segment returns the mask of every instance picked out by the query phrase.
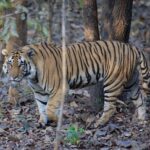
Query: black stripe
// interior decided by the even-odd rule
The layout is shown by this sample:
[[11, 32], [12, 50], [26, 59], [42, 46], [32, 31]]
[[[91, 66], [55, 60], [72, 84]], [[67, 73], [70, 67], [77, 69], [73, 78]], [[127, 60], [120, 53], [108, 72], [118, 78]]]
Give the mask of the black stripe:
[[54, 53], [54, 49], [53, 48], [51, 49], [47, 44], [46, 42], [45, 44], [46, 48], [50, 51], [56, 61], [57, 59]]
[[[90, 59], [91, 64], [92, 66], [92, 70], [95, 75], [96, 73], [94, 65], [94, 62], [93, 62], [95, 59], [92, 53], [94, 52], [92, 52], [93, 48], [92, 50], [92, 45], [93, 44], [89, 43], [90, 50], [88, 52]], [[93, 57], [92, 58], [92, 56], [93, 56]]]
[[104, 52], [102, 47], [100, 43], [98, 42], [96, 42], [97, 45], [100, 49], [102, 56], [104, 56]]
[[[110, 57], [111, 57], [111, 52], [109, 48], [108, 43], [105, 41], [103, 41], [105, 44], [107, 48], [107, 51]], [[115, 47], [113, 42], [110, 43], [114, 46], [113, 47]], [[115, 49], [116, 48], [114, 48], [114, 49]]]
[[43, 104], [43, 105], [47, 105], [47, 102], [44, 102], [36, 98], [36, 100]]
[[[85, 48], [84, 50], [84, 48], [82, 49], [84, 56], [87, 66], [89, 66], [89, 65], [86, 54], [88, 49], [85, 43], [83, 43], [83, 44]], [[86, 48], [86, 53], [85, 51]]]
[[42, 42], [41, 45], [44, 50], [48, 56], [50, 54], [48, 53], [46, 47], [45, 49], [44, 45], [47, 46], [47, 44]]
[[68, 52], [67, 50], [68, 54], [69, 57], [71, 70], [70, 75], [70, 79], [68, 80], [71, 80], [71, 76], [73, 75], [73, 62], [71, 52], [72, 49], [68, 48]]
[[82, 56], [82, 52], [81, 54], [82, 46], [81, 48], [80, 44], [77, 44], [79, 48], [79, 56], [81, 64], [82, 71], [84, 67], [83, 68]]
[[45, 90], [43, 93], [40, 91], [34, 91], [35, 93], [43, 96], [49, 96], [50, 94], [49, 93], [45, 93]]
[[[76, 83], [79, 77], [79, 68], [78, 63], [79, 63], [77, 59], [77, 55], [76, 57], [77, 52], [75, 47], [76, 46], [72, 45], [72, 52], [73, 52], [76, 63], [77, 71], [76, 76], [77, 74], [76, 79]], [[75, 52], [76, 52], [76, 53], [75, 54]], [[75, 64], [74, 63], [74, 65], [75, 65]]]

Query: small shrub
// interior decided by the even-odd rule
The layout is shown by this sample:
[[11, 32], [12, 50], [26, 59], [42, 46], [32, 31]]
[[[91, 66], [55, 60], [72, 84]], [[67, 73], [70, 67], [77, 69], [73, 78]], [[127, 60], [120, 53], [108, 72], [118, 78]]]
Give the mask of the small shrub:
[[75, 145], [76, 143], [77, 145], [80, 141], [80, 136], [84, 133], [84, 129], [82, 128], [78, 128], [78, 126], [74, 125], [72, 125], [68, 128], [66, 136], [65, 141]]

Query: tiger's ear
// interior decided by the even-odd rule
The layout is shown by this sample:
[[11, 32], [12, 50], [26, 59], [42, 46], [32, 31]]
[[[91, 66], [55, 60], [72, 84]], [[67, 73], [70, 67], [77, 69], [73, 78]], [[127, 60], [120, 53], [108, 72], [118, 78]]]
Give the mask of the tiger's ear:
[[34, 49], [30, 48], [27, 53], [28, 57], [31, 57], [35, 55], [35, 53]]
[[6, 49], [2, 49], [2, 55], [7, 56], [8, 56], [8, 50]]

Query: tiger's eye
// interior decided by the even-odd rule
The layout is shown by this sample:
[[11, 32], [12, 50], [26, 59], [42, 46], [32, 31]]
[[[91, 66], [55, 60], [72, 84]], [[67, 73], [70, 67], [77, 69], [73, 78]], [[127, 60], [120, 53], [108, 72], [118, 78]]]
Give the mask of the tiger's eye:
[[24, 65], [24, 61], [21, 60], [20, 63], [22, 65]]
[[11, 60], [8, 60], [7, 63], [10, 64], [11, 64]]

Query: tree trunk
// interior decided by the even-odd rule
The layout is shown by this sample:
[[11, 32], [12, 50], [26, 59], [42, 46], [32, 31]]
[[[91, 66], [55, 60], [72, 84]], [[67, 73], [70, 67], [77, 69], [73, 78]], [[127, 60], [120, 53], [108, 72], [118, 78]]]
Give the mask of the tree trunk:
[[[4, 59], [3, 55], [2, 54], [0, 50], [0, 74], [1, 74], [2, 70], [2, 66]], [[4, 43], [0, 42], [0, 49], [1, 51], [3, 48], [3, 44]]]
[[[15, 15], [16, 20], [17, 32], [19, 36], [20, 37], [13, 37], [13, 36], [11, 37], [6, 45], [6, 48], [10, 53], [14, 48], [25, 45], [27, 41], [27, 15], [26, 13], [22, 13], [20, 14]], [[19, 99], [20, 95], [17, 89], [18, 88], [11, 87], [10, 85], [8, 93], [8, 101], [13, 104], [17, 104]], [[26, 1], [24, 0], [20, 1], [19, 0], [19, 4], [24, 5], [26, 4]], [[13, 9], [11, 10], [6, 11], [6, 13], [11, 13], [9, 12], [13, 13], [14, 10]], [[21, 16], [22, 15], [24, 15], [24, 19], [22, 21]]]
[[104, 6], [102, 12], [103, 12], [102, 17], [102, 22], [103, 22], [102, 27], [101, 34], [102, 32], [102, 37], [103, 39], [116, 40], [126, 42], [128, 42], [129, 38], [130, 29], [132, 14], [132, 6], [133, 0], [103, 0], [103, 4]]
[[[83, 8], [83, 12], [84, 28], [84, 32], [85, 40], [88, 41], [95, 41], [99, 40], [99, 35], [98, 24], [97, 7], [97, 5], [96, 0], [85, 0], [83, 1], [84, 3]], [[98, 110], [100, 109], [100, 107], [99, 103], [103, 102], [102, 101], [101, 97], [103, 92], [102, 93], [101, 87], [101, 83], [96, 84], [98, 85], [91, 86], [85, 89], [89, 90], [88, 91], [91, 97], [91, 101], [93, 106]]]
[[52, 42], [52, 19], [54, 12], [54, 8], [55, 0], [48, 0], [49, 10], [49, 21], [48, 19], [49, 23], [49, 34], [48, 41], [51, 42]]
[[[102, 22], [103, 22], [102, 26], [101, 35], [102, 39], [113, 40], [121, 41], [127, 43], [129, 39], [130, 30], [132, 15], [132, 8], [133, 0], [103, 0], [104, 8], [103, 6], [102, 13]], [[126, 97], [125, 93], [122, 95], [121, 95], [120, 99], [124, 99], [124, 97]]]
[[[17, 32], [19, 36], [20, 37], [15, 37], [13, 36], [11, 37], [6, 45], [6, 49], [9, 51], [10, 51], [15, 47], [22, 46], [26, 44], [27, 42], [27, 14], [25, 13], [19, 13], [21, 14], [17, 14], [14, 16], [12, 17], [15, 17], [16, 20]], [[16, 4], [14, 1], [14, 5], [18, 5], [19, 4], [25, 6], [26, 6], [27, 2], [27, 0], [22, 0], [20, 1], [16, 1]], [[6, 13], [13, 13], [14, 11], [13, 7], [12, 9], [8, 10], [6, 10]], [[24, 19], [22, 19], [22, 17], [20, 16], [24, 15]]]
[[84, 32], [85, 40], [88, 41], [94, 41], [99, 40], [99, 35], [98, 24], [97, 9], [97, 5], [96, 0], [84, 0], [83, 12], [84, 26]]

